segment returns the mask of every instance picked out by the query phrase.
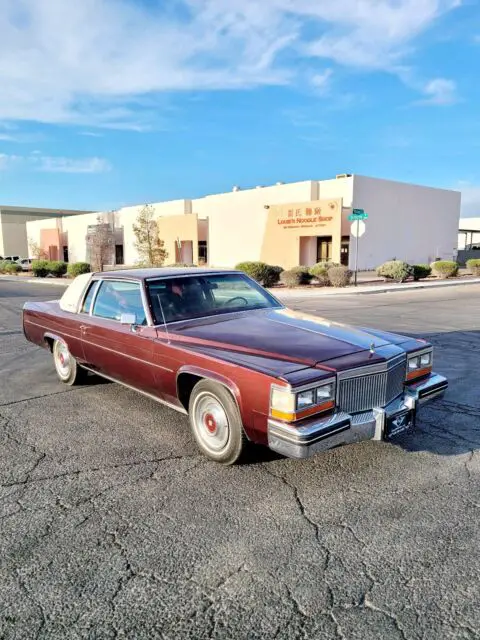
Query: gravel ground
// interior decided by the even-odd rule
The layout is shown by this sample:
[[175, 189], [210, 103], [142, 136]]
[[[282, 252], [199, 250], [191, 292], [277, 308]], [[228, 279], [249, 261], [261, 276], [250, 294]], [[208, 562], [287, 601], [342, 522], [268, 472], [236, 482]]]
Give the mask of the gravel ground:
[[204, 459], [194, 447], [185, 418], [129, 390], [93, 379], [89, 385], [74, 390], [57, 383], [50, 355], [25, 341], [20, 326], [20, 307], [28, 298], [49, 299], [59, 296], [59, 288], [0, 281], [0, 638], [167, 638], [233, 638], [406, 639], [480, 638], [480, 453], [480, 330], [480, 286], [316, 300], [290, 300], [290, 306], [336, 319], [430, 338], [437, 347], [435, 369], [448, 375], [451, 385], [447, 397], [423, 409], [416, 433], [390, 444], [369, 442], [337, 449], [305, 461], [287, 460], [258, 446], [244, 465], [226, 468]]

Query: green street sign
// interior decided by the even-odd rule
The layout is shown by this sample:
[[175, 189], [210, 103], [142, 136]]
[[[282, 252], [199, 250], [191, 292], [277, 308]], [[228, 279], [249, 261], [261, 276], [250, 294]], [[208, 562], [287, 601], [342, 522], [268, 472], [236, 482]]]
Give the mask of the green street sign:
[[362, 209], [355, 209], [355, 207], [352, 211], [353, 216], [354, 215], [358, 215], [363, 214], [366, 212]]
[[354, 209], [354, 213], [348, 216], [348, 221], [364, 220], [368, 218], [368, 214], [362, 211], [362, 213], [355, 213], [355, 211]]

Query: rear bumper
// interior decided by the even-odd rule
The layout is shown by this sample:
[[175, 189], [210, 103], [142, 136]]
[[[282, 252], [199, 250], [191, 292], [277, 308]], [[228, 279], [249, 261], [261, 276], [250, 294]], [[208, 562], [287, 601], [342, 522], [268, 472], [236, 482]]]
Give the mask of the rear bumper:
[[268, 422], [268, 444], [271, 449], [286, 456], [294, 458], [307, 458], [314, 454], [340, 445], [353, 443], [368, 439], [381, 440], [385, 439], [385, 427], [389, 419], [409, 411], [417, 412], [419, 407], [425, 403], [443, 395], [448, 387], [448, 382], [446, 378], [433, 372], [429, 377], [417, 383], [411, 384], [406, 387], [405, 392], [385, 407], [374, 408], [370, 411], [357, 414], [349, 414], [341, 412], [337, 412], [320, 419], [316, 418], [297, 426], [271, 419]]

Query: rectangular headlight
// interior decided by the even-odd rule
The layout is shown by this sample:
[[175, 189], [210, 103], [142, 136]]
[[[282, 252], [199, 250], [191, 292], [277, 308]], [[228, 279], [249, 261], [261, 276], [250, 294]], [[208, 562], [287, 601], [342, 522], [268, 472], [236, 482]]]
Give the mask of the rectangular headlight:
[[271, 397], [270, 416], [287, 421], [294, 421], [314, 414], [317, 412], [325, 411], [333, 408], [335, 404], [335, 380], [330, 380], [323, 384], [296, 392], [288, 388], [283, 388], [272, 385]]
[[415, 379], [429, 374], [432, 368], [433, 353], [431, 349], [418, 354], [409, 356], [407, 362], [407, 375], [406, 377], [407, 381], [411, 381]]

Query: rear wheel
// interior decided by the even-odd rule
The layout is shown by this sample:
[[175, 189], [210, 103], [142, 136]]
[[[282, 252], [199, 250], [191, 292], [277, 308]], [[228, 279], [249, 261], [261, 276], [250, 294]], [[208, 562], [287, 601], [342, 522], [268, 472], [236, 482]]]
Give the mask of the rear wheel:
[[57, 374], [60, 380], [64, 383], [71, 386], [85, 382], [86, 378], [88, 374], [86, 370], [81, 368], [69, 351], [68, 346], [63, 342], [59, 340], [55, 340], [52, 348], [54, 362]]
[[247, 443], [238, 407], [231, 393], [221, 384], [205, 379], [198, 382], [193, 389], [189, 401], [189, 416], [192, 432], [198, 446], [204, 455], [215, 461], [225, 464], [234, 464], [240, 457]]

